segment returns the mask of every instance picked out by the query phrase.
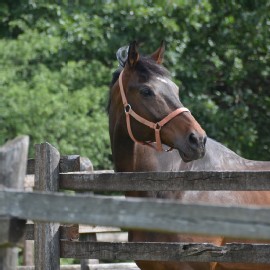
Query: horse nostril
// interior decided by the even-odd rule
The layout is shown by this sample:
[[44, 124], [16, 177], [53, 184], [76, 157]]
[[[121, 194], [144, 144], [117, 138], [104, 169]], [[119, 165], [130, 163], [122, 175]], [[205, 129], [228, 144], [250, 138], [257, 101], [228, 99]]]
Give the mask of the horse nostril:
[[192, 133], [189, 135], [189, 139], [188, 137], [190, 145], [194, 148], [194, 147], [198, 147], [199, 143], [199, 141], [197, 137], [194, 133]]
[[207, 137], [208, 136], [204, 136], [203, 143], [204, 147], [206, 145]]
[[207, 140], [207, 136], [199, 136], [199, 135], [195, 133], [191, 133], [188, 138], [189, 143], [192, 148], [195, 149], [199, 147], [203, 147], [204, 149]]

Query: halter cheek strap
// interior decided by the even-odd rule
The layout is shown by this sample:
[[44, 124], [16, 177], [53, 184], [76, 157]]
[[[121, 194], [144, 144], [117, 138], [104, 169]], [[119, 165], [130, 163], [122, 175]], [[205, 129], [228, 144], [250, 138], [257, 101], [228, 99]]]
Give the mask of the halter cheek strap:
[[[156, 123], [147, 120], [136, 113], [132, 110], [131, 106], [127, 101], [126, 96], [124, 91], [122, 79], [123, 71], [120, 73], [119, 80], [120, 91], [121, 95], [123, 104], [126, 117], [127, 128], [130, 138], [135, 142], [143, 145], [147, 145], [157, 150], [158, 151], [163, 151], [160, 134], [160, 131], [163, 126], [175, 117], [180, 114], [184, 112], [189, 112], [188, 108], [183, 107], [179, 108], [172, 112], [160, 121]], [[130, 120], [130, 116], [131, 116], [139, 122], [147, 126], [152, 129], [154, 129], [155, 133], [156, 147], [151, 144], [150, 142], [141, 142], [137, 140], [134, 136], [132, 132]], [[169, 151], [173, 149], [170, 149], [166, 151]]]

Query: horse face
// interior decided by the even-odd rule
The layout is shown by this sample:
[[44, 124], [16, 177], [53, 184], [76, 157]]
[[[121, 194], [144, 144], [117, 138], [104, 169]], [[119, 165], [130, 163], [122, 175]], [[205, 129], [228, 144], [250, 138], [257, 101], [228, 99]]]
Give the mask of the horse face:
[[[144, 58], [140, 57], [135, 42], [130, 45], [127, 63], [124, 70], [125, 78], [125, 86], [127, 99], [133, 110], [142, 117], [152, 122], [156, 123], [163, 119], [173, 111], [183, 106], [179, 99], [179, 94], [178, 87], [170, 79], [167, 71], [164, 67], [160, 65], [163, 59], [164, 48], [163, 44], [150, 58]], [[161, 142], [178, 150], [181, 157], [186, 162], [204, 157], [205, 152], [206, 134], [190, 112], [185, 112], [176, 116], [162, 127], [160, 132], [161, 136]], [[134, 136], [139, 140], [144, 141], [155, 141], [154, 131], [132, 119], [132, 127]]]

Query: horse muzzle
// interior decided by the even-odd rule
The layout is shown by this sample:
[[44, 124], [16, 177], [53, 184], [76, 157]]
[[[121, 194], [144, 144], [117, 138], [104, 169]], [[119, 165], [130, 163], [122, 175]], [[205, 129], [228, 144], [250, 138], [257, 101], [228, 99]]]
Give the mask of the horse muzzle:
[[205, 146], [207, 139], [207, 137], [205, 133], [204, 134], [200, 134], [196, 132], [191, 132], [185, 141], [184, 146], [183, 145], [183, 144], [176, 147], [181, 157], [184, 162], [190, 162], [194, 160], [200, 159], [204, 157], [206, 150]]

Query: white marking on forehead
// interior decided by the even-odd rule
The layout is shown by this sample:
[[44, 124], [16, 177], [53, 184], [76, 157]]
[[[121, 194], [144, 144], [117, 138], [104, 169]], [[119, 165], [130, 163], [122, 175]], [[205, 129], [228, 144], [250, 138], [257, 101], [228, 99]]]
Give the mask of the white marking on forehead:
[[165, 79], [160, 77], [156, 77], [156, 79], [163, 82], [164, 83], [169, 84], [169, 81]]
[[164, 78], [160, 77], [157, 76], [156, 79], [166, 84], [174, 86], [174, 87], [178, 88], [176, 84], [172, 81], [168, 79], [163, 77]]

